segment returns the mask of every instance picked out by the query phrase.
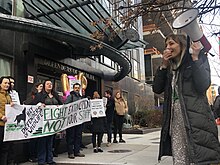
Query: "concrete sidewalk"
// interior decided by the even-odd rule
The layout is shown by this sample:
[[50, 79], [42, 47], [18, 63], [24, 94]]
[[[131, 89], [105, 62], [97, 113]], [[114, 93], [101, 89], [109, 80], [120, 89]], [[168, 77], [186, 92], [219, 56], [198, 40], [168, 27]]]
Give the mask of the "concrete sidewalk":
[[[144, 165], [172, 165], [172, 157], [164, 157], [159, 164], [158, 159], [159, 143], [160, 131], [156, 131], [144, 134], [123, 134], [123, 139], [127, 142], [125, 143], [112, 144], [110, 147], [106, 147], [106, 134], [104, 135], [103, 140], [102, 149], [105, 151], [102, 153], [93, 153], [92, 144], [87, 145], [88, 148], [82, 151], [86, 156], [82, 158], [77, 157], [74, 159], [70, 159], [67, 157], [67, 153], [59, 154], [59, 157], [53, 159], [57, 162], [57, 165], [99, 165]], [[25, 162], [27, 163], [22, 163], [19, 165], [36, 165], [36, 163]], [[220, 134], [220, 126], [218, 126], [218, 130]]]
[[[172, 165], [172, 157], [164, 157], [160, 163], [158, 162], [157, 157], [158, 159], [159, 141], [160, 131], [156, 131], [151, 133], [143, 134], [123, 134], [123, 139], [127, 142], [125, 143], [112, 144], [110, 147], [106, 147], [106, 135], [104, 135], [103, 140], [102, 149], [105, 151], [102, 153], [93, 153], [92, 144], [87, 145], [88, 148], [82, 151], [86, 156], [82, 158], [77, 157], [74, 159], [70, 159], [67, 157], [67, 153], [61, 154], [60, 153], [58, 158], [54, 158], [58, 165], [65, 164], [74, 165], [121, 165], [125, 164], [130, 165]], [[26, 162], [28, 163], [21, 163], [21, 165], [34, 165], [37, 163], [32, 163]]]

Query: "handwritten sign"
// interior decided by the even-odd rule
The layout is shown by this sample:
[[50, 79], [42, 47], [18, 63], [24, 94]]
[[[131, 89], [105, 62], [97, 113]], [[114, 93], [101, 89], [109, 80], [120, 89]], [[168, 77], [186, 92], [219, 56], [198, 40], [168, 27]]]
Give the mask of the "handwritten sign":
[[90, 99], [91, 109], [91, 114], [92, 118], [99, 117], [105, 117], [106, 115], [105, 116], [105, 111], [103, 103], [103, 99], [92, 99], [91, 101]]
[[5, 125], [4, 141], [11, 141], [18, 140], [27, 139], [45, 136], [52, 135], [73, 126], [78, 125], [91, 120], [91, 114], [90, 101], [86, 98], [79, 100], [72, 103], [67, 104], [58, 106], [54, 105], [49, 105], [44, 107], [40, 107], [36, 105], [14, 105], [12, 108], [10, 105], [6, 105], [6, 116], [8, 120]]

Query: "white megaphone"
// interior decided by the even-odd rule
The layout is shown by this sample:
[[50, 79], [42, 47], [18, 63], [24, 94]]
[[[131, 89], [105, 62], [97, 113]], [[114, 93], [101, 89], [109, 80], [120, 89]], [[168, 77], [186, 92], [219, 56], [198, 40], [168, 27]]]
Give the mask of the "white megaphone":
[[197, 17], [199, 13], [198, 9], [190, 9], [182, 13], [176, 18], [175, 19], [172, 25], [173, 28], [176, 29], [181, 29], [190, 37], [192, 41], [197, 42], [195, 41], [200, 41], [203, 46], [205, 51], [207, 52], [211, 49], [211, 45], [199, 27], [199, 26], [197, 22]]

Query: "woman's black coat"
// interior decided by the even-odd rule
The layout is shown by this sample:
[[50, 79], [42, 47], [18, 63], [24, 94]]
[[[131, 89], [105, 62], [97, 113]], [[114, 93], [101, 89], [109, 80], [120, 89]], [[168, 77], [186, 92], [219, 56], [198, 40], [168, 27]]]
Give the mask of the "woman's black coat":
[[[198, 61], [193, 62], [189, 54], [185, 54], [183, 62], [179, 69], [180, 69], [179, 78], [177, 82], [178, 84], [178, 92], [182, 111], [186, 129], [189, 146], [189, 154], [191, 163], [200, 164], [214, 164], [220, 162], [220, 146], [218, 138], [218, 132], [214, 117], [213, 117], [206, 95], [206, 91], [211, 83], [210, 73], [210, 69], [207, 57], [203, 52], [201, 52]], [[173, 75], [169, 69], [161, 70], [158, 68], [154, 78], [153, 91], [158, 94], [164, 92], [163, 120], [162, 123], [161, 137], [159, 155], [159, 161], [162, 156], [172, 156], [171, 143], [171, 138], [169, 132], [170, 127], [172, 90], [171, 84]]]

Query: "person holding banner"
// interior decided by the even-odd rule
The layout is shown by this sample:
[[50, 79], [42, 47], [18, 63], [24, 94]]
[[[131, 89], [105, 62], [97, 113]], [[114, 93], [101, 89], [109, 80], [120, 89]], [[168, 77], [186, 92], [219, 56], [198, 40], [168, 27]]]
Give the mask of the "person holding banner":
[[[200, 43], [196, 42], [191, 43], [189, 38], [182, 34], [169, 34], [165, 40], [165, 49], [162, 56], [162, 64], [157, 70], [154, 78], [153, 87], [153, 91], [158, 94], [164, 93], [164, 101], [163, 112], [162, 127], [160, 141], [159, 157], [158, 158], [160, 161], [162, 156], [172, 156], [174, 165], [207, 164], [219, 164], [220, 160], [220, 145], [218, 137], [218, 130], [210, 107], [207, 100], [206, 92], [211, 83], [210, 68], [207, 56]], [[191, 53], [189, 50], [190, 47]]]
[[118, 132], [119, 134], [119, 143], [125, 143], [125, 140], [122, 139], [122, 129], [124, 121], [124, 117], [125, 115], [128, 111], [128, 107], [127, 103], [121, 94], [120, 90], [119, 92], [118, 90], [115, 95], [115, 99], [114, 97], [115, 102], [115, 106], [114, 123], [114, 138], [113, 143], [118, 143], [117, 138], [116, 140], [117, 134]]
[[[45, 82], [43, 84], [43, 90], [39, 93], [37, 93], [33, 101], [33, 104], [37, 104], [42, 106], [49, 105], [61, 105], [63, 104], [57, 92], [54, 91], [53, 85], [51, 80], [45, 80]], [[53, 161], [53, 145], [54, 135], [50, 135], [52, 136], [47, 136], [39, 138], [38, 141], [38, 165], [43, 165], [47, 163], [48, 164], [53, 165], [57, 164]]]
[[[92, 117], [91, 121], [91, 125], [92, 139], [93, 149], [94, 153], [103, 152], [102, 148], [101, 150], [101, 145], [104, 132], [105, 118], [106, 117]], [[98, 92], [96, 90], [93, 94], [93, 99], [100, 99], [100, 96]], [[97, 140], [97, 144], [96, 142]]]
[[32, 102], [34, 99], [36, 95], [36, 94], [41, 92], [43, 88], [43, 84], [40, 82], [36, 82], [31, 89], [31, 93], [30, 91], [27, 95], [26, 101], [25, 99], [24, 104], [27, 105], [32, 105], [33, 103]]
[[[66, 136], [67, 146], [68, 158], [73, 159], [76, 157], [74, 156], [81, 157], [85, 157], [85, 155], [81, 153], [80, 152], [80, 147], [82, 135], [82, 124], [81, 124], [74, 126], [67, 129], [66, 130]], [[69, 96], [67, 97], [66, 104], [82, 99], [82, 95], [81, 97], [80, 92], [81, 85], [79, 83], [75, 83], [74, 85], [73, 83], [73, 91], [71, 91]], [[74, 151], [73, 149], [74, 146]]]
[[[40, 82], [36, 82], [33, 86], [30, 93], [27, 94], [27, 97], [25, 101], [24, 100], [24, 104], [28, 105], [32, 105], [33, 103], [33, 101], [36, 96], [36, 94], [41, 92], [43, 88], [43, 84]], [[37, 152], [38, 138], [33, 138], [35, 139], [30, 139], [28, 147], [29, 149], [29, 159], [27, 159], [31, 162], [37, 162]]]
[[4, 130], [5, 122], [7, 122], [7, 117], [5, 115], [5, 106], [6, 104], [10, 104], [13, 105], [13, 103], [9, 94], [10, 88], [10, 81], [8, 77], [3, 76], [3, 77], [0, 78], [0, 164], [3, 165], [8, 165], [8, 160], [9, 150], [11, 143], [12, 142], [3, 142], [4, 134]]

